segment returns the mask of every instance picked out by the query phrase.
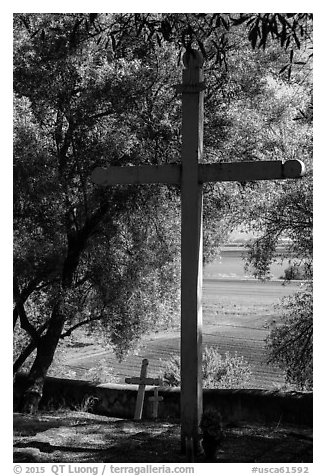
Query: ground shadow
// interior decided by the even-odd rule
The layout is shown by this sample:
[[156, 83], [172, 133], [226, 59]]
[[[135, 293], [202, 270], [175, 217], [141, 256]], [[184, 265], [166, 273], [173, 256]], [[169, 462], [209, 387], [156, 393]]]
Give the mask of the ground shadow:
[[[14, 422], [14, 462], [62, 462], [133, 463], [183, 463], [187, 460], [180, 450], [180, 427], [178, 423], [165, 421], [145, 421], [137, 422], [88, 414], [81, 412], [68, 412], [61, 414], [42, 414], [37, 416], [15, 415]], [[216, 462], [225, 463], [269, 463], [312, 463], [312, 432], [310, 428], [282, 426], [272, 427], [245, 424], [224, 429], [225, 436], [218, 450]], [[213, 462], [205, 460], [205, 455], [201, 452], [196, 458], [196, 462]]]

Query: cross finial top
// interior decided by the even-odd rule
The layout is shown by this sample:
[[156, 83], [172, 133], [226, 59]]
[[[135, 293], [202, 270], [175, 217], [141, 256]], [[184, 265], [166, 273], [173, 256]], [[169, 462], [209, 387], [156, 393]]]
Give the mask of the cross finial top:
[[196, 93], [204, 90], [205, 89], [203, 73], [203, 69], [202, 68], [204, 61], [202, 54], [198, 51], [190, 47], [187, 48], [182, 57], [182, 61], [184, 66], [183, 73], [183, 81], [181, 86], [177, 86], [177, 91], [184, 93]]
[[199, 51], [192, 48], [188, 48], [184, 53], [182, 57], [182, 61], [185, 68], [186, 69], [191, 69], [200, 68], [203, 66], [204, 60], [202, 55]]

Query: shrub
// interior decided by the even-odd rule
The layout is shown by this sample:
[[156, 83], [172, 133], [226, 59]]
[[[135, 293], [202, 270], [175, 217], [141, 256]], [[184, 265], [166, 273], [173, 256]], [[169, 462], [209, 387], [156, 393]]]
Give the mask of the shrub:
[[[202, 374], [203, 388], [237, 388], [244, 387], [250, 378], [251, 372], [250, 364], [244, 360], [243, 356], [239, 357], [236, 352], [232, 357], [228, 351], [224, 357], [218, 352], [216, 348], [206, 346], [203, 351]], [[181, 382], [180, 365], [180, 355], [174, 355], [166, 363], [163, 372], [163, 380], [166, 385], [173, 386], [180, 386]]]
[[163, 371], [163, 382], [164, 384], [169, 386], [176, 387], [180, 386], [181, 380], [181, 365], [180, 358], [179, 354], [175, 354], [177, 355], [173, 355], [165, 364], [165, 367]]
[[302, 280], [306, 279], [307, 275], [307, 270], [305, 266], [301, 266], [297, 264], [292, 264], [284, 270], [284, 276], [281, 277], [281, 279], [288, 280], [288, 281], [293, 280]]
[[119, 380], [114, 374], [113, 368], [108, 366], [105, 358], [97, 362], [95, 367], [93, 367], [87, 370], [86, 375], [86, 379], [97, 385], [103, 383], [115, 383]]

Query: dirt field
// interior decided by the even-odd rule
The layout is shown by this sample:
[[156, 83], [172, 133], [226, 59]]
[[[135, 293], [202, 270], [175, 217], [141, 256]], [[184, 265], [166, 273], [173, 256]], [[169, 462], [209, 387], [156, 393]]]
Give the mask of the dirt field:
[[[217, 347], [222, 354], [228, 351], [232, 354], [242, 355], [252, 365], [252, 376], [246, 387], [251, 388], [275, 389], [284, 386], [284, 376], [279, 369], [266, 365], [266, 354], [264, 348], [264, 341], [268, 332], [267, 326], [278, 316], [273, 306], [283, 296], [291, 294], [299, 287], [294, 284], [284, 286], [281, 281], [265, 282], [249, 281], [229, 279], [220, 280], [212, 279], [204, 279], [203, 318], [203, 343], [212, 346]], [[92, 369], [99, 365], [108, 371], [103, 373], [102, 383], [114, 380], [124, 384], [124, 378], [139, 374], [142, 359], [146, 357], [149, 361], [148, 376], [157, 377], [169, 356], [179, 351], [180, 343], [180, 329], [176, 328], [172, 331], [157, 333], [145, 337], [139, 349], [130, 355], [123, 362], [119, 363], [113, 354], [93, 343], [91, 337], [79, 343], [74, 347], [68, 348], [64, 363], [60, 362], [61, 376], [72, 372], [75, 378], [87, 379], [92, 377]], [[55, 365], [52, 370], [55, 375], [56, 371]]]

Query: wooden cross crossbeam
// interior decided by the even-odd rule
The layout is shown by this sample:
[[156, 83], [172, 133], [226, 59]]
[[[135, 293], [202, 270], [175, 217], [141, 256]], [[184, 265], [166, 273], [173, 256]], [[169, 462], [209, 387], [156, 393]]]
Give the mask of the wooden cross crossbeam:
[[[201, 380], [202, 362], [202, 205], [203, 198], [202, 186], [205, 182], [273, 180], [300, 178], [304, 173], [304, 165], [300, 160], [278, 161], [270, 161], [200, 164], [203, 152], [203, 128], [204, 98], [203, 59], [198, 51], [193, 50], [189, 54], [185, 54], [183, 58], [184, 67], [182, 84], [177, 86], [177, 91], [182, 93], [182, 136], [181, 165], [176, 164], [157, 166], [146, 165], [142, 166], [98, 168], [93, 171], [92, 181], [100, 185], [137, 184], [170, 184], [181, 185], [181, 435], [182, 449], [186, 451], [186, 442], [191, 442], [191, 453], [196, 450], [199, 438], [199, 425], [202, 412], [202, 384]], [[143, 380], [139, 387], [144, 389], [145, 385]]]
[[157, 378], [147, 378], [133, 377], [127, 378], [129, 377], [125, 378], [125, 383], [129, 384], [144, 385], [153, 385], [151, 386], [159, 385], [161, 384], [161, 380]]
[[[286, 161], [249, 161], [230, 163], [224, 162], [209, 164], [198, 164], [198, 183], [229, 181], [249, 181], [298, 178], [303, 175], [304, 167], [303, 163], [299, 160], [290, 160]], [[123, 167], [115, 166], [104, 168], [99, 167], [94, 170], [91, 177], [93, 182], [99, 185], [138, 184], [181, 184], [181, 177], [182, 169], [181, 165], [173, 164], [174, 165], [151, 166], [152, 165], [138, 166], [128, 166]]]

